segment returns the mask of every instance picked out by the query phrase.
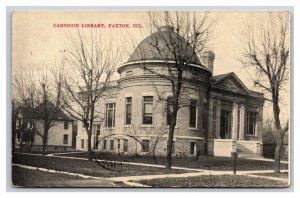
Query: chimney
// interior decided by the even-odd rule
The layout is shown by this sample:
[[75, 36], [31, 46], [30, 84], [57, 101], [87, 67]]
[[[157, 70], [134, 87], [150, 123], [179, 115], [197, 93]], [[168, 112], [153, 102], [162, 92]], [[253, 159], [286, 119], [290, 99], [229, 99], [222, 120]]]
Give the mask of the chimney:
[[201, 60], [202, 65], [208, 68], [211, 73], [213, 74], [213, 70], [215, 57], [215, 53], [214, 52], [210, 50], [211, 51], [207, 51], [203, 52]]

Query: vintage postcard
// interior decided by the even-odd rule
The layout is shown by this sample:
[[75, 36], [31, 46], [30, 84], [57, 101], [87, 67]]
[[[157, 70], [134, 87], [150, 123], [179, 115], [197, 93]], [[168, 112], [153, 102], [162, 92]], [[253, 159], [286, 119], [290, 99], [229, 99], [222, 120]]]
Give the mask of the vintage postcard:
[[291, 49], [290, 44], [291, 27], [289, 11], [79, 11], [18, 11], [12, 12], [12, 178], [12, 187], [64, 187], [159, 188], [215, 188], [222, 187], [237, 188], [289, 187], [290, 181], [290, 88]]

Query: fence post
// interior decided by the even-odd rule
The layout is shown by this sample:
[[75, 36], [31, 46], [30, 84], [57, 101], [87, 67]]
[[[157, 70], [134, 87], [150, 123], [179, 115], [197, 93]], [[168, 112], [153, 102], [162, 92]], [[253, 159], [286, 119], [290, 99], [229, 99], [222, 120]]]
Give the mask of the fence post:
[[231, 157], [233, 169], [233, 173], [236, 174], [236, 163], [238, 155], [239, 154], [235, 151], [232, 151], [231, 153]]

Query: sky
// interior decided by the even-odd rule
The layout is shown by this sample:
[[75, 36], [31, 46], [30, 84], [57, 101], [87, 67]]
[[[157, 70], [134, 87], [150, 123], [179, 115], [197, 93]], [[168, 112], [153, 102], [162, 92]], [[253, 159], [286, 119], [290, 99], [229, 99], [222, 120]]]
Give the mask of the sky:
[[[60, 60], [65, 49], [67, 35], [77, 28], [57, 28], [55, 24], [105, 24], [106, 27], [110, 24], [131, 24], [141, 24], [142, 28], [102, 28], [98, 28], [99, 31], [103, 31], [104, 35], [108, 35], [114, 38], [115, 43], [123, 49], [123, 62], [126, 62], [133, 51], [135, 45], [150, 34], [147, 28], [148, 18], [146, 12], [120, 11], [60, 11], [21, 11], [13, 13], [12, 38], [12, 70], [13, 74], [17, 70], [24, 70], [31, 66], [35, 71], [42, 70], [55, 62]], [[208, 14], [217, 21], [215, 26], [213, 39], [210, 44], [209, 48], [215, 52], [214, 75], [231, 72], [235, 72], [238, 76], [246, 85], [250, 90], [254, 88], [248, 73], [244, 70], [241, 64], [238, 60], [241, 47], [239, 37], [244, 23], [250, 21], [262, 21], [267, 23], [270, 15], [275, 13], [267, 12], [260, 12], [254, 11], [250, 12], [242, 11], [215, 11]], [[281, 115], [283, 121], [289, 118], [289, 94], [283, 94], [282, 101], [283, 102]], [[264, 112], [265, 118], [269, 117], [272, 112], [270, 103], [266, 102]], [[288, 84], [285, 88], [285, 93], [290, 93]], [[287, 15], [287, 12], [279, 12], [276, 14]]]

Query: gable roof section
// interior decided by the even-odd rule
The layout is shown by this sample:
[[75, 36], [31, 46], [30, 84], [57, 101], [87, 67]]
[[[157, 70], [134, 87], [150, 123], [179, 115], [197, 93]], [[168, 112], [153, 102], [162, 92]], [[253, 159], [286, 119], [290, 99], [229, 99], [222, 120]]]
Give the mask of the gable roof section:
[[31, 117], [34, 119], [42, 119], [46, 107], [46, 113], [47, 111], [50, 115], [48, 116], [53, 116], [54, 120], [65, 120], [72, 121], [73, 119], [71, 118], [63, 112], [60, 108], [56, 107], [53, 103], [49, 102], [46, 102], [41, 104], [34, 109], [34, 115]]
[[226, 90], [228, 91], [241, 93], [244, 94], [253, 95], [251, 90], [249, 90], [246, 86], [238, 77], [234, 72], [232, 72], [228, 73], [219, 75], [213, 76], [212, 81], [212, 87], [213, 87]]

